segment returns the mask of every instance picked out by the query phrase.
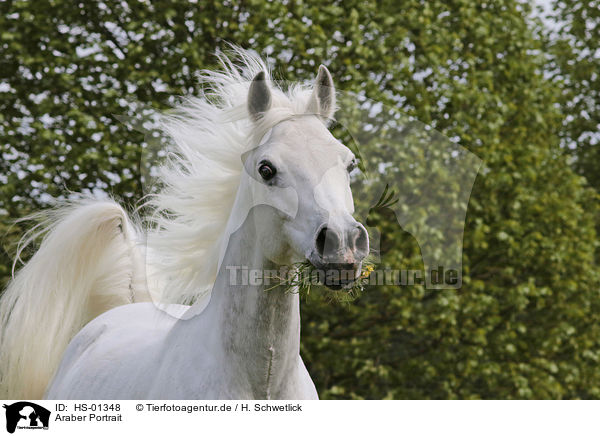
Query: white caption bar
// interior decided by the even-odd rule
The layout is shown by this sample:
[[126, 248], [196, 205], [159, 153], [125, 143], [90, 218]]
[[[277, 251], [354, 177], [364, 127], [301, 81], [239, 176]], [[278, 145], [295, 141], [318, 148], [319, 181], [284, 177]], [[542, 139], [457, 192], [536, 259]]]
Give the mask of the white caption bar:
[[597, 412], [599, 404], [594, 401], [324, 401], [154, 401], [67, 401], [3, 402], [6, 406], [2, 414], [0, 435], [11, 426], [15, 435], [85, 435], [176, 434], [215, 434], [304, 435], [309, 434], [370, 436], [375, 434], [440, 435], [507, 435], [534, 434], [555, 435], [576, 434], [580, 436], [598, 433]]

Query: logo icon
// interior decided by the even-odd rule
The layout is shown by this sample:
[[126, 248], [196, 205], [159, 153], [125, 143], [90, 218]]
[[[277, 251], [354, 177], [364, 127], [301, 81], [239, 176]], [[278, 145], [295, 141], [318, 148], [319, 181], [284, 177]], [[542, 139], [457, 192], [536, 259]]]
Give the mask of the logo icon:
[[51, 412], [43, 407], [31, 402], [22, 401], [7, 405], [2, 405], [6, 410], [6, 428], [9, 433], [14, 433], [16, 429], [48, 429], [50, 416]]

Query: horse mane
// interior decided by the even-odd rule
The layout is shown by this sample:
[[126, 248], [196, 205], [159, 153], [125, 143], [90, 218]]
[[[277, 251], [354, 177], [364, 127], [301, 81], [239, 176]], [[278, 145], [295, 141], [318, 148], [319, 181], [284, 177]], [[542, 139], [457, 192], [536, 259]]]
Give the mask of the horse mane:
[[[159, 169], [158, 179], [162, 187], [158, 193], [148, 197], [145, 206], [149, 206], [152, 212], [149, 217], [151, 228], [147, 233], [147, 271], [149, 286], [161, 303], [191, 304], [210, 292], [217, 273], [219, 253], [242, 174], [242, 155], [258, 144], [260, 139], [276, 124], [292, 116], [306, 113], [312, 87], [297, 85], [286, 90], [273, 83], [267, 65], [256, 54], [233, 46], [230, 52], [217, 54], [222, 69], [218, 71], [203, 70], [199, 76], [203, 89], [198, 97], [188, 97], [171, 114], [165, 115], [162, 121], [162, 129], [171, 139], [166, 161]], [[251, 81], [260, 71], [264, 71], [272, 93], [272, 106], [259, 121], [252, 120], [247, 109], [247, 97]]]

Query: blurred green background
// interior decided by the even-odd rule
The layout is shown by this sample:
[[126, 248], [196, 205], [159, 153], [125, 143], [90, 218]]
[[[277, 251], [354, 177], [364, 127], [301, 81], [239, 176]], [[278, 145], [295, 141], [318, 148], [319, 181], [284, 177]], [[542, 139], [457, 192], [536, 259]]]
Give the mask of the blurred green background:
[[[600, 2], [546, 2], [544, 11], [524, 2], [507, 0], [397, 1], [197, 1], [7, 1], [0, 2], [0, 265], [0, 289], [8, 282], [16, 243], [25, 227], [12, 221], [48, 204], [48, 197], [64, 197], [68, 191], [106, 191], [132, 208], [143, 194], [140, 172], [142, 133], [129, 129], [112, 115], [136, 116], [134, 101], [157, 110], [168, 109], [177, 96], [197, 92], [196, 70], [216, 67], [215, 50], [229, 41], [268, 57], [276, 78], [292, 81], [312, 79], [320, 62], [329, 68], [339, 89], [354, 92], [397, 108], [431, 126], [483, 159], [486, 170], [478, 175], [468, 209], [463, 252], [463, 287], [459, 290], [429, 291], [420, 286], [368, 288], [352, 305], [333, 305], [314, 293], [302, 305], [302, 354], [322, 398], [600, 398], [600, 269], [598, 265], [598, 191], [600, 184]], [[396, 267], [420, 267], [419, 248], [408, 234], [382, 218], [379, 224], [389, 246], [382, 263]]]

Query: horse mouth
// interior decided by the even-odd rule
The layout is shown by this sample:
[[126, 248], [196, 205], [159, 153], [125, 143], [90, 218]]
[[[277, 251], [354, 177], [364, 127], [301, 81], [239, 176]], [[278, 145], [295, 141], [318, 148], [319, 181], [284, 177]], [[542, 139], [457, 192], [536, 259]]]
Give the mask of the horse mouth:
[[319, 284], [323, 285], [332, 290], [348, 290], [352, 288], [361, 274], [361, 269], [362, 263], [352, 264], [326, 264], [328, 265], [319, 264], [315, 265], [312, 261], [311, 263], [317, 272], [316, 276]]
[[325, 286], [332, 290], [348, 290], [352, 288], [356, 280], [352, 280], [348, 281], [344, 280], [337, 281], [339, 282], [324, 283]]

